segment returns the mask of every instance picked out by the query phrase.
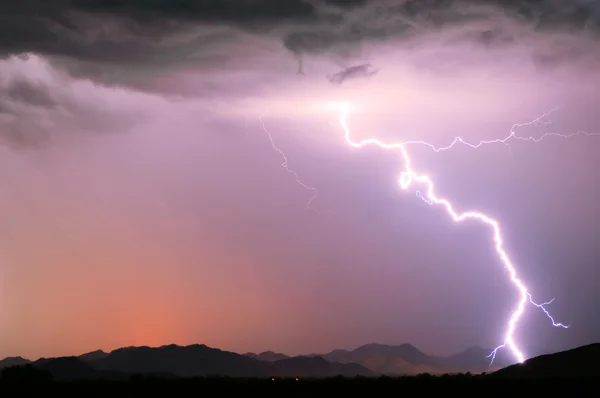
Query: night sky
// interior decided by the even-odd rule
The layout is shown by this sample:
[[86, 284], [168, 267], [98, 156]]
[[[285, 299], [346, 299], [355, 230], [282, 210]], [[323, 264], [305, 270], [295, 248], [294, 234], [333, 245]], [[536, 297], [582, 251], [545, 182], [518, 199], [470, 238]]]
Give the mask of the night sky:
[[[335, 103], [350, 102], [355, 106], [347, 120], [355, 140], [376, 137], [387, 142], [422, 140], [444, 147], [458, 135], [469, 142], [506, 137], [515, 123], [526, 123], [558, 107], [540, 123], [515, 129], [516, 135], [540, 138], [543, 134], [600, 133], [600, 7], [592, 1], [411, 1], [241, 0], [231, 1], [19, 0], [0, 3], [0, 357], [20, 355], [31, 359], [127, 346], [201, 343], [238, 352], [271, 350], [291, 354], [322, 352], [374, 342], [389, 344], [411, 343], [428, 354], [447, 355], [472, 346], [493, 347], [500, 344], [519, 296], [494, 251], [490, 230], [477, 222], [454, 224], [442, 208], [428, 205], [415, 195], [418, 186], [403, 191], [396, 182], [404, 166], [400, 153], [375, 147], [354, 148], [346, 144]], [[526, 356], [569, 348], [600, 340], [600, 226], [600, 136], [577, 135], [567, 139], [549, 136], [538, 143], [515, 140], [474, 149], [461, 145], [437, 154], [426, 146], [408, 146], [414, 169], [431, 177], [439, 194], [451, 200], [459, 211], [478, 209], [501, 222], [506, 248], [536, 301], [556, 299], [548, 308], [556, 320], [572, 326], [568, 329], [555, 329], [541, 311], [529, 305], [515, 335]], [[304, 188], [281, 164], [284, 160], [262, 128], [261, 119], [301, 182], [318, 193]], [[367, 64], [375, 73], [345, 73], [346, 68]]]

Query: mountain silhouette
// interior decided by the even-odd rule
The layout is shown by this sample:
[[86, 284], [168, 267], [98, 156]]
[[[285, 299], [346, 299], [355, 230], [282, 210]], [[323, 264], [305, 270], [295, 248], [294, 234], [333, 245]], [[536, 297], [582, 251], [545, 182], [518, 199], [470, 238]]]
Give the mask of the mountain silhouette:
[[235, 353], [212, 348], [202, 345], [192, 345], [184, 347], [175, 345], [170, 345], [157, 348], [143, 347], [134, 347], [117, 349], [106, 356], [91, 362], [94, 367], [101, 370], [109, 370], [129, 373], [152, 374], [169, 373], [182, 377], [217, 375], [225, 375], [233, 377], [243, 377], [266, 376], [260, 361]]
[[290, 358], [290, 357], [284, 354], [278, 353], [271, 351], [266, 351], [259, 354], [254, 354], [256, 353], [249, 352], [243, 355], [263, 361], [272, 362], [284, 359], [286, 359]]
[[23, 358], [19, 356], [20, 357], [8, 357], [2, 360], [0, 360], [0, 369], [6, 368], [9, 367], [26, 365], [31, 363], [31, 361], [27, 359]]
[[557, 353], [544, 355], [529, 359], [523, 363], [510, 366], [499, 370], [490, 375], [490, 377], [505, 378], [524, 378], [528, 379], [537, 378], [580, 378], [584, 377], [593, 378], [600, 378], [600, 362], [598, 359], [600, 356], [600, 343], [597, 343]]
[[[250, 377], [327, 377], [340, 375], [348, 377], [361, 376], [374, 376], [376, 373], [358, 364], [348, 364], [332, 363], [321, 357], [301, 357], [289, 358], [282, 354], [270, 353], [261, 356], [272, 360], [261, 360], [248, 356], [200, 345], [181, 346], [170, 345], [155, 348], [147, 347], [130, 347], [118, 349], [108, 353], [96, 351], [75, 357], [44, 358], [31, 362], [23, 358], [8, 358], [0, 362], [8, 368], [19, 366], [32, 366], [36, 369], [50, 373], [54, 380], [125, 380], [135, 375], [154, 376], [165, 378], [209, 376]], [[277, 360], [280, 356], [285, 358]]]
[[351, 363], [358, 363], [376, 372], [391, 375], [412, 375], [424, 373], [438, 374], [447, 373], [463, 373], [470, 372], [474, 373], [487, 372], [511, 364], [499, 355], [494, 367], [490, 368], [489, 350], [475, 347], [454, 355], [446, 357], [438, 357], [425, 354], [409, 343], [396, 346], [372, 343], [361, 346], [354, 350], [335, 350], [321, 356], [330, 362]]
[[95, 351], [89, 352], [78, 356], [77, 358], [84, 362], [91, 362], [105, 357], [109, 354], [101, 350], [97, 350]]
[[184, 346], [170, 345], [157, 348], [143, 347], [134, 347], [118, 349], [101, 358], [89, 362], [94, 369], [132, 374], [168, 374], [180, 377], [208, 376], [215, 375], [235, 377], [276, 377], [291, 376], [305, 377], [309, 376], [322, 377], [333, 375], [342, 375], [352, 377], [357, 375], [370, 376], [376, 373], [360, 365], [331, 363], [323, 358], [288, 358], [272, 361], [266, 361], [235, 353], [208, 347], [204, 345], [196, 345]]
[[[165, 378], [205, 376], [217, 375], [235, 377], [322, 377], [342, 375], [350, 377], [384, 375], [398, 376], [402, 375], [458, 373], [489, 373], [511, 364], [506, 358], [510, 353], [502, 351], [495, 362], [494, 367], [490, 367], [489, 350], [473, 347], [451, 356], [439, 357], [426, 354], [411, 344], [391, 345], [370, 343], [351, 350], [334, 350], [326, 354], [315, 354], [293, 357], [267, 350], [259, 354], [249, 353], [243, 355], [198, 344], [186, 346], [170, 345], [159, 347], [129, 347], [117, 349], [109, 353], [99, 350], [86, 353], [76, 357], [42, 358], [34, 362], [21, 357], [11, 357], [0, 361], [0, 368], [31, 364], [37, 369], [48, 371], [56, 379], [121, 379], [136, 375], [159, 376]], [[536, 358], [526, 362], [527, 366], [536, 366]], [[512, 366], [497, 374], [510, 374]], [[590, 348], [582, 347], [584, 354], [596, 346]]]
[[81, 380], [97, 380], [102, 378], [101, 372], [75, 357], [60, 357], [62, 358], [42, 359], [34, 362], [33, 365], [37, 368], [49, 372], [52, 376], [54, 380], [70, 380], [74, 379]]

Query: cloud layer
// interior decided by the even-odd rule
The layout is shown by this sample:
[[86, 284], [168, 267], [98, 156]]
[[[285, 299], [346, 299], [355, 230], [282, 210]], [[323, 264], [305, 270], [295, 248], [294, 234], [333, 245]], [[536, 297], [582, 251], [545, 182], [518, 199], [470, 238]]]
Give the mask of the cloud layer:
[[[279, 39], [290, 51], [298, 55], [332, 53], [349, 56], [362, 45], [397, 39], [409, 40], [426, 33], [466, 26], [468, 39], [488, 46], [512, 44], [524, 30], [545, 33], [566, 33], [597, 38], [600, 19], [599, 7], [592, 1], [580, 0], [567, 3], [552, 0], [499, 2], [454, 0], [416, 1], [397, 1], [381, 0], [345, 2], [311, 0], [291, 0], [284, 3], [272, 0], [250, 1], [214, 1], [210, 0], [169, 2], [165, 1], [92, 1], [60, 0], [50, 3], [37, 0], [26, 0], [18, 3], [3, 5], [0, 53], [13, 54], [33, 52], [41, 55], [72, 59], [91, 64], [88, 68], [100, 68], [106, 79], [120, 72], [105, 69], [134, 68], [141, 74], [143, 70], [188, 65], [222, 64], [225, 59], [235, 58], [236, 54], [221, 52], [214, 48], [229, 44], [241, 31]], [[515, 31], [514, 24], [522, 27]]]
[[[295, 0], [283, 3], [276, 1], [182, 1], [175, 3], [164, 1], [88, 1], [62, 0], [50, 3], [29, 0], [2, 6], [0, 54], [4, 54], [1, 113], [4, 140], [22, 145], [37, 145], [49, 139], [48, 127], [58, 118], [82, 129], [107, 130], [99, 110], [71, 110], [84, 105], [57, 92], [72, 90], [65, 81], [70, 78], [173, 96], [220, 98], [261, 97], [264, 92], [292, 80], [296, 69], [313, 80], [337, 76], [342, 83], [346, 72], [371, 63], [376, 70], [392, 66], [386, 53], [394, 53], [406, 65], [450, 74], [458, 68], [469, 72], [486, 68], [494, 54], [507, 57], [502, 62], [511, 62], [521, 56], [520, 67], [566, 74], [586, 73], [587, 79], [596, 79], [600, 57], [598, 46], [599, 9], [594, 2], [581, 0], [567, 4], [554, 1], [481, 2], [477, 1], [355, 1], [351, 2]], [[73, 118], [84, 112], [98, 113], [92, 125], [84, 126]], [[471, 61], [460, 53], [474, 52]], [[22, 72], [18, 70], [28, 59], [32, 59]], [[299, 69], [291, 65], [302, 62]]]

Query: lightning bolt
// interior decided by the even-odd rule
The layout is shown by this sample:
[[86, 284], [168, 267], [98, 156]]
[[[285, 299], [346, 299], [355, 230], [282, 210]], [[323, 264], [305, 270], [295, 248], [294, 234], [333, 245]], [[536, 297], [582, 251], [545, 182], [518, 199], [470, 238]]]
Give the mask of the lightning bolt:
[[422, 145], [428, 147], [437, 153], [450, 149], [459, 143], [472, 148], [476, 149], [484, 145], [497, 143], [502, 144], [509, 145], [509, 140], [529, 141], [534, 143], [538, 143], [544, 139], [550, 137], [570, 138], [578, 135], [591, 136], [599, 136], [600, 133], [589, 133], [580, 130], [569, 134], [565, 134], [551, 133], [547, 132], [538, 138], [531, 136], [524, 137], [516, 135], [516, 129], [522, 127], [534, 125], [549, 125], [551, 122], [545, 119], [560, 108], [556, 107], [547, 112], [541, 116], [527, 123], [513, 124], [508, 134], [505, 138], [489, 140], [481, 140], [476, 143], [470, 143], [466, 141], [461, 137], [455, 137], [451, 143], [443, 147], [438, 147], [425, 141], [407, 141], [402, 144], [405, 145]]
[[346, 119], [350, 109], [350, 104], [342, 104], [340, 107], [342, 112], [340, 120], [346, 142], [353, 147], [358, 148], [368, 145], [375, 145], [385, 149], [398, 150], [404, 161], [405, 168], [401, 173], [398, 181], [402, 189], [406, 190], [414, 183], [425, 187], [425, 196], [418, 191], [417, 195], [427, 203], [443, 207], [454, 222], [461, 222], [469, 220], [479, 221], [489, 227], [492, 233], [496, 252], [499, 259], [510, 274], [510, 280], [521, 296], [508, 322], [504, 342], [493, 350], [487, 358], [491, 358], [490, 367], [493, 362], [499, 349], [508, 347], [519, 363], [525, 361], [525, 356], [515, 341], [514, 333], [518, 323], [525, 311], [525, 306], [529, 303], [540, 309], [550, 320], [554, 327], [568, 328], [569, 326], [555, 321], [546, 308], [555, 299], [539, 304], [534, 302], [525, 284], [518, 276], [516, 268], [503, 246], [503, 240], [501, 228], [498, 221], [478, 211], [457, 212], [449, 200], [437, 196], [433, 182], [427, 175], [420, 175], [413, 170], [411, 162], [406, 146], [410, 144], [419, 144], [427, 146], [437, 152], [452, 148], [455, 144], [460, 143], [475, 148], [485, 144], [498, 143], [506, 144], [509, 139], [523, 140], [537, 142], [548, 136], [559, 136], [567, 138], [575, 134], [596, 135], [579, 132], [568, 135], [564, 135], [548, 133], [538, 139], [531, 137], [519, 137], [515, 135], [515, 128], [529, 125], [543, 123], [545, 118], [557, 108], [528, 123], [513, 125], [508, 136], [503, 139], [488, 141], [481, 141], [475, 145], [467, 142], [458, 137], [449, 145], [445, 147], [438, 147], [423, 141], [415, 141], [387, 144], [377, 139], [371, 138], [356, 142], [352, 140]]
[[301, 180], [299, 176], [294, 170], [290, 169], [288, 163], [288, 159], [284, 152], [277, 146], [273, 137], [269, 130], [267, 129], [263, 119], [263, 114], [259, 118], [263, 130], [269, 139], [272, 147], [275, 151], [279, 153], [283, 160], [283, 162], [281, 165], [287, 172], [293, 175], [296, 181], [299, 185], [305, 189], [313, 192], [313, 194], [308, 201], [305, 207], [305, 210], [311, 210], [318, 213], [315, 209], [311, 207], [311, 203], [317, 198], [318, 193], [317, 189], [308, 185]]

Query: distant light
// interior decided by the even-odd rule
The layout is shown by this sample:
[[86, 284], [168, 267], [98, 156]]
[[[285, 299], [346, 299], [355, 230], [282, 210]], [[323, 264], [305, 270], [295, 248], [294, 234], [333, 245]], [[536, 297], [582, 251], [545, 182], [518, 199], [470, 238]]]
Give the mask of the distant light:
[[299, 378], [297, 377], [294, 379], [297, 381], [299, 381]]
[[275, 381], [275, 378], [271, 378], [272, 381]]
[[316, 109], [328, 111], [333, 111], [345, 113], [356, 110], [356, 106], [352, 103], [348, 101], [327, 101], [325, 102], [321, 102], [316, 105]]

